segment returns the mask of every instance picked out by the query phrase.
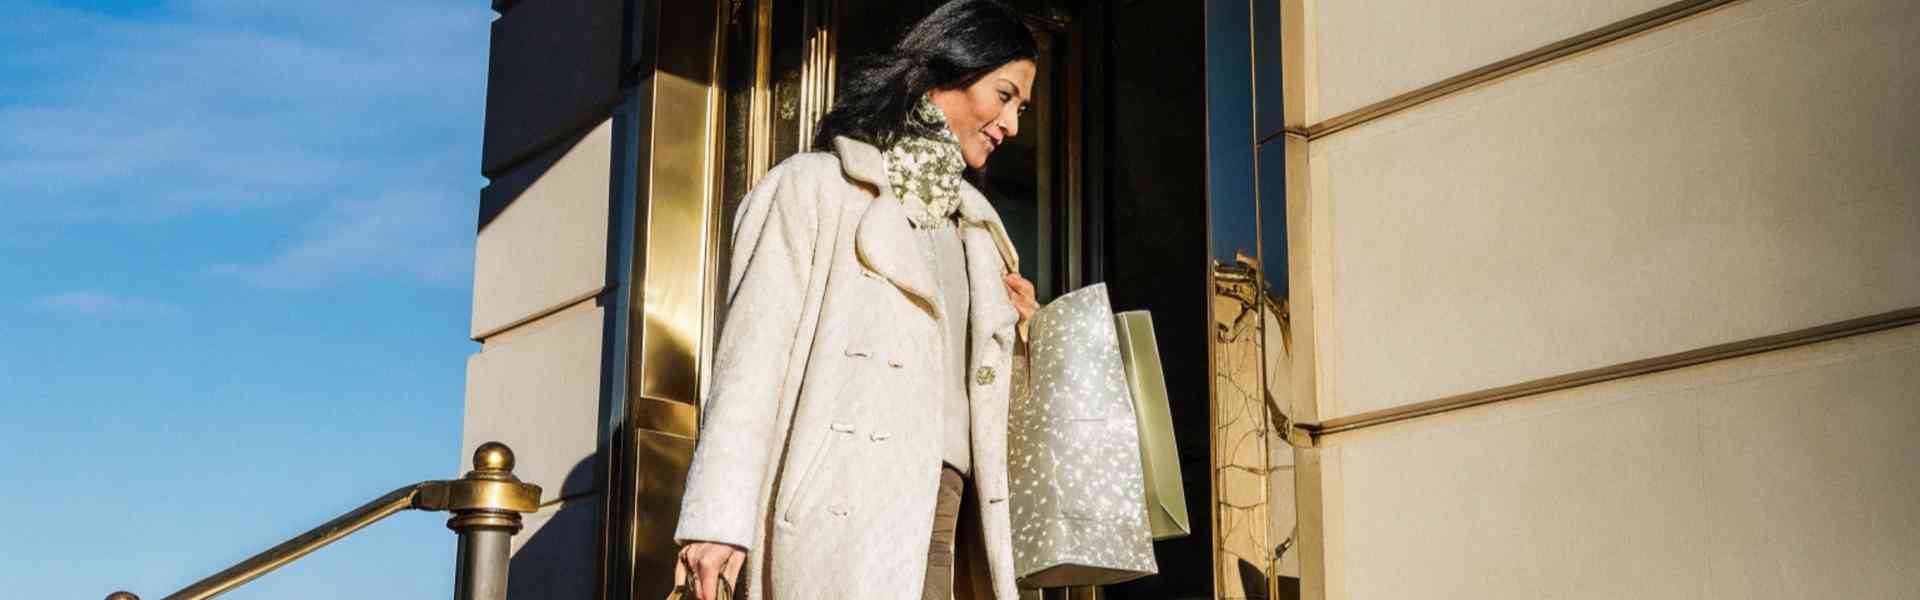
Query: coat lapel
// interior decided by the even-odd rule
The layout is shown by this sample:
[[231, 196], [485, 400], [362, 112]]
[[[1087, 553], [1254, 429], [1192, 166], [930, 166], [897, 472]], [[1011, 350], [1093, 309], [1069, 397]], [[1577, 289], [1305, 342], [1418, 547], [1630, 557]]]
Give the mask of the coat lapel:
[[[833, 141], [845, 175], [874, 189], [876, 198], [863, 213], [856, 234], [856, 252], [864, 265], [919, 301], [937, 318], [944, 316], [936, 282], [915, 242], [905, 211], [893, 197], [886, 180], [884, 158], [877, 147], [842, 136]], [[959, 217], [963, 224], [962, 236], [971, 290], [971, 330], [976, 340], [990, 335], [1003, 351], [1012, 344], [1013, 328], [1019, 317], [1004, 293], [1003, 274], [1017, 271], [1018, 257], [999, 217], [986, 197], [970, 185], [962, 185]]]
[[1018, 314], [1007, 297], [1003, 275], [1017, 271], [1018, 259], [998, 215], [984, 195], [970, 185], [962, 185], [960, 215], [964, 223], [963, 238], [971, 288], [971, 321], [974, 339], [991, 336], [1004, 352], [1012, 343], [1013, 326], [1018, 322]]
[[1019, 272], [1019, 258], [1013, 245], [996, 210], [992, 208], [990, 201], [971, 184], [962, 185], [961, 192], [962, 201], [959, 208], [959, 214], [963, 222], [984, 229], [992, 242], [992, 248], [1001, 260], [1005, 273]]
[[937, 319], [943, 315], [940, 297], [932, 274], [913, 236], [905, 211], [894, 198], [886, 182], [884, 158], [878, 149], [868, 144], [844, 137], [834, 139], [836, 153], [841, 161], [843, 171], [849, 178], [873, 187], [876, 195], [860, 219], [855, 236], [856, 253], [863, 265], [914, 298]]

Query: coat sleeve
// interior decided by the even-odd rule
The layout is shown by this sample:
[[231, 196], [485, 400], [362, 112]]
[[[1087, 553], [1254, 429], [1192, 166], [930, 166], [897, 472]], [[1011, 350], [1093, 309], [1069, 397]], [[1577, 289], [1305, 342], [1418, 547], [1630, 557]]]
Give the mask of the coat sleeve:
[[773, 170], [740, 206], [736, 225], [728, 308], [715, 352], [712, 385], [702, 413], [701, 433], [688, 474], [675, 540], [682, 544], [694, 541], [718, 542], [751, 548], [757, 521], [761, 486], [768, 467], [776, 414], [787, 382], [786, 377], [812, 273], [818, 209], [817, 186], [806, 185], [790, 164]]

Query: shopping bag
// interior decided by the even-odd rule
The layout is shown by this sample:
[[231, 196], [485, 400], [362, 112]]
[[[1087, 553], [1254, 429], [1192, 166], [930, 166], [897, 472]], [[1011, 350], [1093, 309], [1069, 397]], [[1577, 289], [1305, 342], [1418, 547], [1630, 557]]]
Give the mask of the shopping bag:
[[1184, 537], [1192, 533], [1184, 494], [1183, 479], [1176, 447], [1166, 387], [1150, 311], [1140, 310], [1119, 313], [1115, 318], [1121, 356], [1131, 391], [1142, 457], [1146, 507], [1153, 539], [1157, 541]]
[[1008, 429], [1008, 462], [1015, 573], [1025, 587], [1058, 587], [1117, 583], [1156, 573], [1133, 395], [1127, 382], [1115, 322], [1104, 285], [1096, 284], [1055, 299], [1032, 316], [1024, 385], [1017, 378], [1010, 399]]

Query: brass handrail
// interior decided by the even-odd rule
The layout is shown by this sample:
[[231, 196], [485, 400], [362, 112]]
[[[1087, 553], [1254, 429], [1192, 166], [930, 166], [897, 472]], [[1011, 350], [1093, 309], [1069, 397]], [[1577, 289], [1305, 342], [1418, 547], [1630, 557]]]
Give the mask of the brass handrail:
[[[512, 473], [515, 460], [511, 449], [498, 442], [487, 442], [476, 449], [473, 458], [474, 469], [460, 479], [423, 482], [399, 488], [323, 524], [165, 597], [164, 600], [207, 600], [220, 595], [399, 512], [407, 510], [450, 511], [453, 515], [446, 525], [459, 535], [455, 589], [455, 600], [504, 600], [509, 541], [521, 528], [521, 514], [538, 511], [541, 487], [519, 481]], [[139, 600], [133, 593], [120, 591], [108, 595], [106, 600]]]

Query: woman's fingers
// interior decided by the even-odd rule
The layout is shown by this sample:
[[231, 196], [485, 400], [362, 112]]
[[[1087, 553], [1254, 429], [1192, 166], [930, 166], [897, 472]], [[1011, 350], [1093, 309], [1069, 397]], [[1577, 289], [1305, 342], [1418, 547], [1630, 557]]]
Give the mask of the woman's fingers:
[[1022, 321], [1029, 319], [1038, 308], [1035, 289], [1032, 283], [1019, 275], [1011, 273], [1005, 276], [1004, 281], [1007, 286], [1009, 299], [1014, 305]]
[[688, 561], [689, 547], [683, 547], [680, 551], [676, 565], [673, 583], [678, 587], [688, 581]]
[[1034, 285], [1023, 277], [1017, 274], [1009, 273], [1004, 279], [1011, 292], [1022, 296], [1031, 297], [1034, 295]]
[[724, 565], [725, 558], [719, 550], [711, 545], [707, 545], [696, 557], [697, 577], [697, 589], [696, 593], [700, 600], [719, 600], [717, 581], [721, 570]]
[[727, 562], [723, 575], [728, 585], [728, 589], [732, 590], [738, 587], [739, 578], [738, 578], [744, 562], [745, 552], [734, 551], [730, 556]]
[[719, 582], [723, 576], [729, 588], [733, 587], [744, 562], [745, 553], [743, 549], [726, 544], [698, 542], [687, 545], [681, 550], [679, 562], [676, 566], [676, 582], [686, 582], [689, 569], [692, 574], [694, 593], [699, 600], [728, 600], [720, 596]]

